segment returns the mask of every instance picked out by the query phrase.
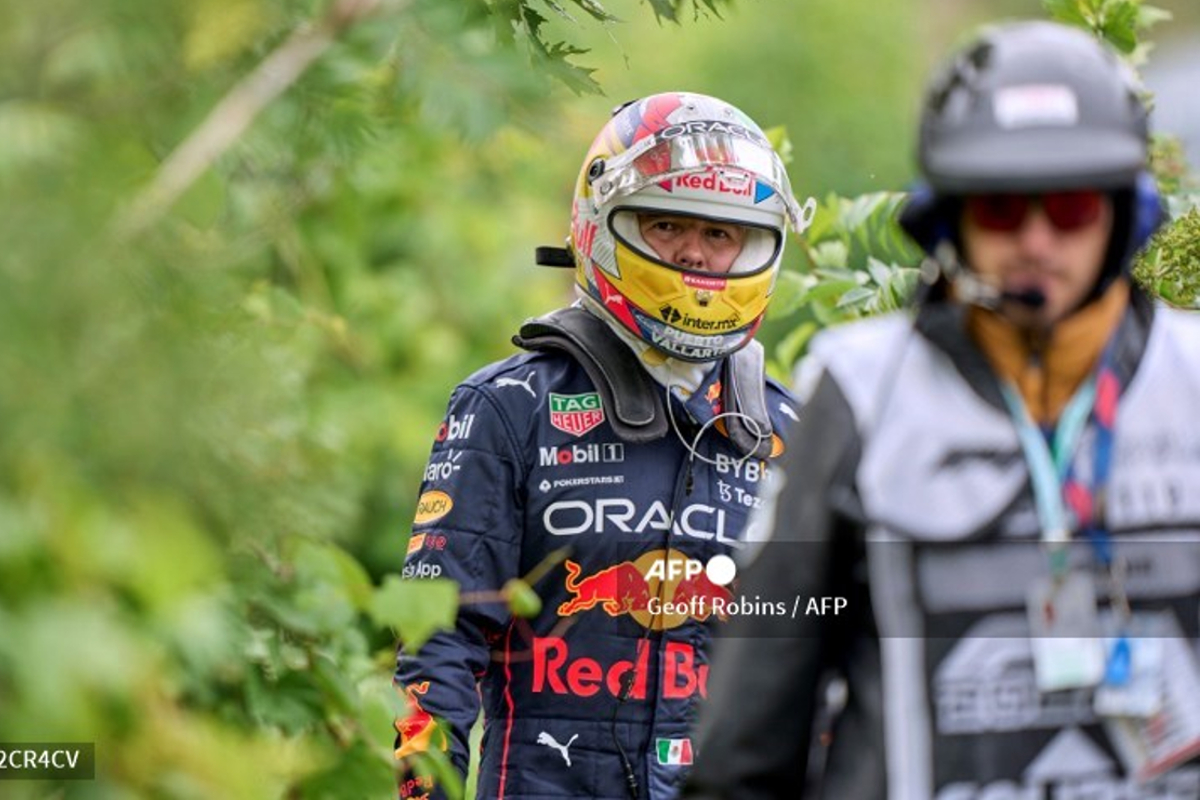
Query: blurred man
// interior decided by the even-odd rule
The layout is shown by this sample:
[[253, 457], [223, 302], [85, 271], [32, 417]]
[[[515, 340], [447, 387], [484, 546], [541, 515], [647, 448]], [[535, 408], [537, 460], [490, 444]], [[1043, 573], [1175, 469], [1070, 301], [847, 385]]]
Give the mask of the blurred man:
[[913, 316], [898, 314], [830, 331], [817, 342], [800, 382], [812, 391], [778, 471], [782, 487], [763, 518], [767, 540], [742, 574], [742, 591], [768, 599], [799, 598], [795, 618], [739, 617], [716, 645], [709, 697], [697, 734], [698, 760], [686, 797], [747, 800], [800, 797], [822, 675], [839, 674], [848, 690], [819, 775], [824, 797], [958, 800], [1049, 797], [1200, 798], [1200, 669], [1197, 662], [1200, 583], [1200, 320], [1154, 305], [1129, 280], [1130, 258], [1159, 223], [1159, 203], [1147, 167], [1147, 117], [1131, 75], [1110, 50], [1082, 31], [1046, 22], [1021, 22], [990, 28], [948, 62], [928, 88], [920, 131], [920, 165], [926, 182], [903, 211], [902, 223], [940, 266]]
[[[484, 368], [455, 389], [425, 474], [404, 570], [405, 576], [454, 578], [468, 597], [491, 593], [492, 601], [465, 603], [454, 631], [438, 635], [417, 652], [400, 652], [396, 677], [415, 713], [398, 723], [397, 758], [442, 746], [461, 772], [468, 767], [468, 735], [482, 705], [485, 723], [477, 796], [484, 798], [672, 798], [694, 754], [688, 731], [694, 704], [706, 690], [708, 623], [730, 591], [701, 568], [735, 545], [772, 459], [784, 450], [779, 433], [795, 412], [788, 392], [764, 376], [762, 347], [753, 340], [773, 289], [787, 232], [807, 225], [815, 203], [797, 207], [782, 163], [757, 125], [736, 108], [716, 98], [672, 91], [622, 106], [600, 132], [581, 166], [572, 209], [569, 249], [541, 248], [540, 262], [575, 268], [579, 303], [526, 323], [514, 341], [529, 352]], [[550, 558], [553, 569], [532, 581], [544, 607], [531, 621], [515, 620], [496, 593], [512, 579], [528, 575]], [[401, 784], [401, 796], [441, 796], [433, 780], [413, 776]]]

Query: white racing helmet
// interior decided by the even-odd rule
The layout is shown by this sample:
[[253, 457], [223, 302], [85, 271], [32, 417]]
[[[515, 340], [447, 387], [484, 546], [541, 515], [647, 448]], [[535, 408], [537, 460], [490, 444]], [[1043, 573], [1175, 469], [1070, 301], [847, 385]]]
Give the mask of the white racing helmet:
[[[699, 362], [721, 359], [747, 344], [758, 329], [774, 287], [788, 227], [800, 233], [810, 224], [816, 202], [810, 198], [801, 208], [793, 196], [785, 167], [760, 128], [735, 106], [705, 95], [675, 92], [650, 96], [621, 107], [599, 133], [584, 161], [575, 190], [570, 241], [578, 284], [603, 312], [639, 338], [670, 357]], [[680, 267], [660, 259], [639, 233], [638, 213], [679, 215], [745, 226], [742, 247], [729, 272], [720, 274]]]

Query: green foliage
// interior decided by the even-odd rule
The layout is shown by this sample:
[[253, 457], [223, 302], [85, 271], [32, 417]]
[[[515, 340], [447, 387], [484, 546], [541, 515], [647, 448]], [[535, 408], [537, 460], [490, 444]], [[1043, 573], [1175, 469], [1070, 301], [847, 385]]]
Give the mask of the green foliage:
[[541, 598], [526, 581], [514, 578], [506, 582], [502, 591], [511, 613], [516, 617], [527, 618], [532, 618], [541, 612], [542, 604]]
[[[720, 17], [697, 3], [691, 13], [680, 3], [680, 24], [638, 25], [615, 31], [594, 26], [571, 38], [591, 51], [586, 59], [600, 66], [596, 76], [609, 98], [590, 104], [583, 150], [596, 131], [595, 122], [617, 101], [682, 88], [728, 99], [761, 124], [786, 126], [796, 151], [790, 169], [794, 190], [800, 195], [851, 194], [900, 186], [911, 177], [912, 134], [924, 54], [928, 47], [928, 6], [920, 0], [839, 0], [835, 2], [776, 2], [772, 0], [745, 0], [739, 3], [714, 3]], [[605, 7], [623, 19], [632, 19], [645, 8], [644, 0], [605, 0]], [[555, 30], [572, 33], [567, 25], [556, 25]]]
[[812, 336], [821, 327], [902, 308], [915, 287], [922, 254], [900, 229], [895, 217], [906, 196], [895, 192], [878, 192], [847, 199], [831, 194], [819, 208], [801, 243], [805, 263], [801, 270], [787, 270], [781, 273], [769, 313], [773, 322], [788, 318], [792, 330], [776, 344], [768, 366], [774, 376], [784, 379]]
[[1151, 164], [1160, 192], [1164, 197], [1168, 221], [1134, 259], [1133, 278], [1147, 291], [1173, 305], [1188, 308], [1200, 308], [1200, 196], [1196, 192], [1196, 180], [1184, 156], [1179, 139], [1158, 135], [1153, 142]]
[[[98, 743], [98, 780], [85, 786], [6, 785], [5, 797], [373, 797], [392, 793], [392, 722], [407, 711], [389, 682], [395, 639], [415, 645], [452, 620], [456, 604], [504, 600], [517, 615], [537, 613], [537, 570], [483, 598], [460, 597], [446, 584], [404, 585], [395, 578], [421, 472], [450, 387], [474, 367], [512, 352], [501, 332], [570, 296], [563, 276], [530, 277], [529, 232], [562, 238], [568, 207], [573, 157], [548, 159], [547, 151], [595, 134], [598, 104], [581, 124], [563, 111], [568, 92], [596, 91], [588, 31], [611, 37], [616, 15], [598, 0], [407, 0], [61, 0], [0, 6], [0, 239], [0, 417], [0, 709], [0, 741], [90, 740]], [[849, 2], [780, 8], [786, 23], [759, 31], [744, 55], [808, 76], [796, 102], [780, 103], [779, 80], [747, 80], [710, 38], [654, 52], [711, 72], [714, 93], [751, 97], [751, 114], [815, 133], [797, 146], [797, 187], [829, 186], [868, 152], [902, 160], [895, 116], [875, 116], [880, 100], [859, 82], [903, 79], [905, 3], [870, 12]], [[771, 323], [783, 326], [773, 369], [782, 373], [817, 326], [894, 307], [912, 281], [912, 254], [893, 228], [896, 194], [872, 194], [853, 200], [829, 197], [803, 247], [803, 271], [784, 273]], [[336, 30], [309, 68], [258, 109], [230, 146], [213, 149], [174, 202], [153, 205], [137, 236], [118, 235], [115, 223], [233, 88], [303, 30]], [[735, 16], [725, 0], [652, 0], [650, 12], [670, 22]], [[1174, 240], [1156, 266], [1182, 254], [1193, 237]], [[662, 73], [652, 70], [637, 75], [638, 93]], [[845, 185], [874, 180], [859, 170]]]
[[[415, 646], [454, 619], [456, 588], [378, 578], [398, 570], [421, 469], [451, 385], [465, 368], [510, 352], [497, 331], [560, 301], [560, 284], [528, 279], [528, 258], [512, 255], [531, 213], [512, 209], [513, 179], [544, 176], [543, 140], [528, 131], [552, 129], [569, 75], [561, 65], [578, 50], [529, 26], [518, 30], [484, 3], [300, 3], [287, 0], [67, 0], [0, 11], [0, 231], [6, 247], [0, 262], [0, 409], [7, 433], [0, 447], [0, 741], [95, 741], [98, 755], [97, 782], [70, 786], [9, 784], [4, 796], [305, 798], [386, 796], [393, 793], [392, 722], [407, 711], [389, 682], [396, 638]], [[311, 67], [255, 112], [245, 133], [206, 154], [198, 179], [183, 182], [178, 199], [151, 207], [132, 237], [114, 223], [238, 82], [302, 31], [333, 23], [342, 22]], [[538, 598], [508, 586], [513, 605], [528, 613]], [[592, 20], [609, 21], [598, 3], [580, 2]]]
[[1200, 308], [1200, 197], [1181, 197], [1173, 198], [1177, 210], [1173, 223], [1160, 230], [1142, 252], [1135, 264], [1134, 277], [1147, 290], [1176, 306], [1194, 309]]
[[649, 0], [649, 4], [659, 18], [675, 22], [680, 20], [680, 11], [687, 5], [691, 6], [694, 18], [698, 18], [709, 13], [720, 18], [720, 11], [722, 7], [731, 5], [729, 0], [693, 0], [689, 3], [684, 0]]
[[[922, 254], [896, 225], [896, 214], [905, 196], [881, 191], [850, 198], [830, 195], [820, 208], [802, 243], [804, 262], [799, 269], [782, 272], [768, 318], [776, 331], [787, 321], [786, 333], [775, 338], [769, 368], [774, 376], [785, 379], [815, 333], [822, 328], [848, 320], [901, 308], [917, 285]], [[1178, 140], [1159, 135], [1152, 143], [1151, 166], [1172, 219], [1135, 259], [1134, 276], [1149, 292], [1176, 305], [1200, 308], [1200, 214], [1192, 176]], [[1143, 62], [1151, 46], [1142, 38], [1151, 26], [1171, 17], [1169, 13], [1136, 0], [1043, 0], [1051, 18], [1084, 28], [1115, 45], [1134, 66]], [[775, 142], [790, 150], [786, 134]]]
[[1139, 49], [1139, 43], [1154, 25], [1172, 17], [1169, 12], [1154, 6], [1144, 5], [1141, 0], [1043, 0], [1043, 5], [1051, 19], [1087, 29], [1099, 38], [1103, 39], [1129, 58], [1134, 65], [1144, 62], [1148, 52], [1148, 46], [1144, 44]]
[[388, 575], [370, 604], [371, 618], [380, 626], [390, 626], [404, 633], [405, 645], [417, 650], [438, 630], [452, 628], [458, 611], [458, 588], [454, 582], [442, 579], [428, 580], [419, 582], [405, 581], [394, 575]]

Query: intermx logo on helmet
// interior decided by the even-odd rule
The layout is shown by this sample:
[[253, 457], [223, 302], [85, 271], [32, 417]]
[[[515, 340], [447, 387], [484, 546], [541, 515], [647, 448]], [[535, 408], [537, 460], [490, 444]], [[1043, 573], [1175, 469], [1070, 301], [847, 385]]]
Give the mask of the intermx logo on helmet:
[[681, 312], [670, 304], [665, 304], [658, 309], [663, 320], [673, 325], [677, 324], [683, 327], [699, 330], [718, 331], [727, 331], [736, 328], [738, 321], [736, 314], [729, 318], [716, 320], [698, 318]]

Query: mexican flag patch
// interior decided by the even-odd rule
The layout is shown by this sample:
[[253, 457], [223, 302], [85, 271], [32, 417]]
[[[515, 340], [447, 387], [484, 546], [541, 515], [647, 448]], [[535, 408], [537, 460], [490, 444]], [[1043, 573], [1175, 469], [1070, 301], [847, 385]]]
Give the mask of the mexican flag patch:
[[549, 393], [548, 398], [550, 413], [550, 421], [553, 427], [576, 436], [581, 436], [604, 422], [605, 416], [599, 393], [589, 393], [574, 395], [568, 395]]
[[693, 757], [691, 742], [689, 738], [677, 739], [661, 739], [656, 740], [658, 763], [662, 765], [692, 765]]

